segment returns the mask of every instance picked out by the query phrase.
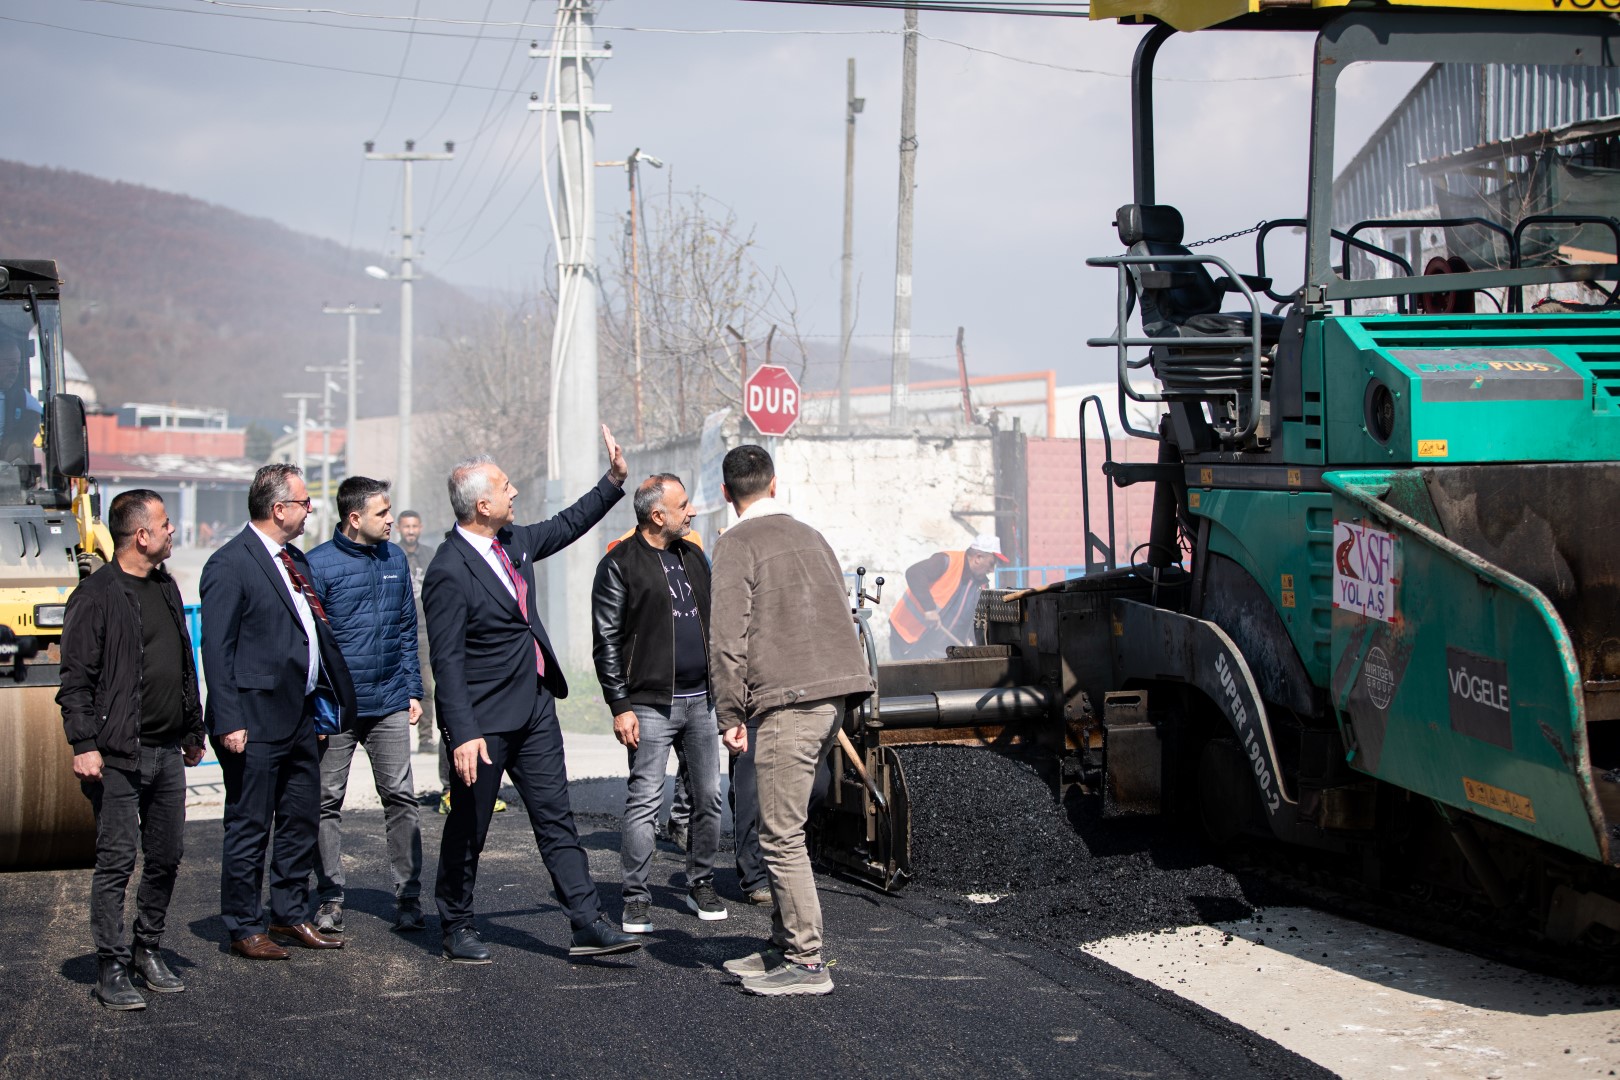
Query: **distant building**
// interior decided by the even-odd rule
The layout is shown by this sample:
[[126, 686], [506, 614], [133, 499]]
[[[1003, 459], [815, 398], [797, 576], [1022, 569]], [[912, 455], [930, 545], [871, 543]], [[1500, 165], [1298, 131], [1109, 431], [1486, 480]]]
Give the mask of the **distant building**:
[[[1497, 230], [1479, 226], [1444, 227], [1423, 221], [1480, 217], [1510, 229], [1525, 217], [1538, 214], [1616, 215], [1620, 202], [1620, 70], [1601, 67], [1512, 67], [1500, 65], [1436, 64], [1429, 69], [1337, 177], [1334, 184], [1334, 227], [1347, 230], [1361, 222], [1401, 219], [1415, 223], [1363, 229], [1355, 235], [1406, 261], [1417, 275], [1434, 256], [1459, 256], [1473, 269], [1508, 265], [1508, 240]], [[1617, 241], [1609, 229], [1589, 226], [1532, 226], [1523, 237], [1524, 264], [1543, 265], [1560, 261], [1613, 261]], [[1361, 278], [1405, 275], [1406, 270], [1384, 257], [1353, 250], [1348, 264], [1351, 276]], [[1553, 289], [1559, 298], [1592, 301], [1605, 299], [1579, 285], [1559, 285]], [[1388, 300], [1366, 301], [1369, 309], [1391, 306]]]
[[210, 546], [229, 538], [247, 518], [247, 489], [258, 466], [245, 455], [245, 431], [228, 427], [228, 417], [222, 410], [127, 403], [114, 414], [92, 414], [87, 417], [91, 470], [99, 482], [104, 509], [118, 493], [135, 488], [150, 488], [163, 496], [176, 527], [176, 546]]

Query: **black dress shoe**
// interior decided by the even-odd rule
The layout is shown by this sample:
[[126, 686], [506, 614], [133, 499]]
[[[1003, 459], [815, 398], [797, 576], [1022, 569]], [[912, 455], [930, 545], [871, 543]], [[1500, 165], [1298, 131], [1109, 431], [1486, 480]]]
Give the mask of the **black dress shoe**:
[[641, 948], [642, 942], [638, 937], [623, 932], [614, 926], [602, 915], [593, 924], [573, 932], [569, 953], [570, 957], [583, 957], [625, 952]]
[[92, 992], [94, 997], [107, 1008], [120, 1011], [144, 1010], [148, 1006], [145, 997], [131, 982], [129, 970], [123, 962], [115, 959], [98, 958], [98, 980]]
[[443, 957], [452, 962], [468, 964], [487, 964], [493, 961], [489, 950], [473, 927], [463, 927], [452, 931], [443, 938]]
[[162, 957], [160, 950], [155, 946], [149, 947], [138, 941], [134, 943], [131, 967], [143, 980], [149, 990], [158, 993], [174, 993], [183, 992], [186, 988], [184, 982], [169, 969]]

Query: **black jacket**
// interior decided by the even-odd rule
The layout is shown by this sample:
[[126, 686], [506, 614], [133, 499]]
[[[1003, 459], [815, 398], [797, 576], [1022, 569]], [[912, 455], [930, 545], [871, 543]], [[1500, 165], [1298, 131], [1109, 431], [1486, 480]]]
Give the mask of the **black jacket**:
[[546, 667], [541, 683], [557, 700], [567, 697], [568, 685], [535, 603], [535, 567], [540, 561], [564, 549], [594, 527], [623, 495], [622, 488], [606, 477], [567, 509], [541, 523], [503, 527], [496, 538], [527, 587], [527, 620], [491, 566], [453, 527], [435, 553], [423, 581], [422, 600], [426, 617], [438, 723], [454, 748], [485, 735], [519, 730], [529, 722], [536, 705], [535, 646], [540, 646]]
[[[659, 554], [638, 531], [607, 553], [599, 564], [593, 587], [593, 659], [605, 699], [615, 716], [636, 704], [664, 707], [671, 703], [675, 668], [674, 610]], [[678, 555], [694, 592], [706, 647], [710, 616], [710, 569], [705, 555], [693, 545], [676, 539], [667, 550]]]
[[[60, 688], [56, 700], [62, 710], [65, 733], [76, 755], [97, 749], [105, 757], [134, 760], [139, 758], [142, 711], [143, 637], [138, 600], [126, 586], [119, 568], [109, 563], [75, 587], [66, 606], [61, 644]], [[186, 624], [183, 601], [173, 578], [161, 566], [150, 574], [159, 583], [182, 640], [182, 704], [187, 730], [182, 742], [187, 748], [203, 746], [203, 721], [192, 644]]]

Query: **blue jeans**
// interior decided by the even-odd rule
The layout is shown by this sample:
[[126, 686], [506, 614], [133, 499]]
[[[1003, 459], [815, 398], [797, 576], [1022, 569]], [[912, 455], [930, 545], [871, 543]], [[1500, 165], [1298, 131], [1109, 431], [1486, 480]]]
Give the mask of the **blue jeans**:
[[342, 863], [342, 812], [355, 746], [365, 746], [385, 815], [385, 832], [396, 900], [418, 900], [423, 857], [418, 807], [411, 770], [410, 743], [413, 737], [406, 710], [382, 717], [361, 717], [351, 729], [331, 736], [322, 744], [320, 764], [321, 778], [321, 801], [316, 870], [317, 902], [344, 902], [345, 876]]
[[669, 754], [677, 739], [684, 749], [689, 772], [691, 808], [685, 882], [689, 889], [712, 881], [719, 838], [721, 815], [718, 730], [706, 695], [673, 699], [668, 707], [632, 705], [639, 724], [639, 746], [628, 752], [630, 773], [621, 839], [624, 902], [651, 899], [647, 881], [655, 846], [655, 824], [661, 803]]

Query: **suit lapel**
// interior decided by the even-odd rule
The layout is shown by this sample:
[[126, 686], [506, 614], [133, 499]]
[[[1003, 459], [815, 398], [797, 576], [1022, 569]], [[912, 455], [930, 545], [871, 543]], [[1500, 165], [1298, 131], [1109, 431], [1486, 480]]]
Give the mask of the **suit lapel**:
[[245, 528], [241, 538], [251, 558], [269, 578], [277, 595], [281, 598], [293, 619], [302, 627], [302, 619], [293, 600], [287, 581], [283, 573], [265, 547], [256, 531], [250, 524]]
[[496, 575], [495, 571], [483, 557], [459, 532], [451, 530], [450, 540], [467, 565], [471, 574], [499, 604], [512, 615], [519, 615], [516, 600]]

